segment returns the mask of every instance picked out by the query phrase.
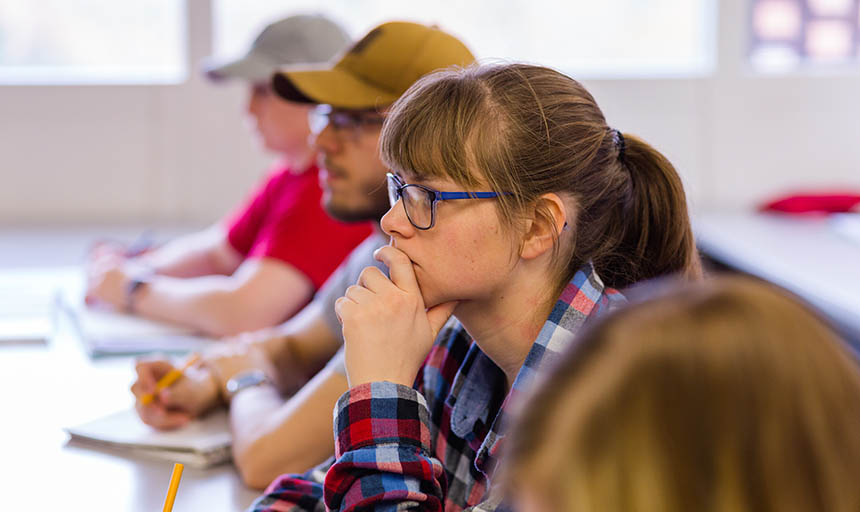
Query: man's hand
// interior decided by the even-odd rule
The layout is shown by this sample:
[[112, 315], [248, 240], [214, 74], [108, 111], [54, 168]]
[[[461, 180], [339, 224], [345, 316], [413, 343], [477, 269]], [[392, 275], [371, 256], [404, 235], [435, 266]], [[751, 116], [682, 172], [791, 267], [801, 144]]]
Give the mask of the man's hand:
[[199, 365], [188, 368], [176, 382], [154, 396], [154, 401], [144, 406], [139, 398], [145, 394], [154, 392], [158, 380], [173, 369], [174, 365], [167, 358], [149, 358], [139, 360], [136, 365], [138, 379], [131, 387], [132, 393], [137, 397], [136, 408], [141, 420], [148, 425], [161, 429], [171, 429], [183, 426], [193, 419], [200, 416], [219, 403], [219, 393], [218, 384], [209, 368]]
[[126, 305], [126, 293], [130, 279], [123, 267], [126, 261], [122, 256], [115, 252], [103, 252], [88, 263], [87, 270], [86, 300], [88, 304], [102, 303], [122, 311]]

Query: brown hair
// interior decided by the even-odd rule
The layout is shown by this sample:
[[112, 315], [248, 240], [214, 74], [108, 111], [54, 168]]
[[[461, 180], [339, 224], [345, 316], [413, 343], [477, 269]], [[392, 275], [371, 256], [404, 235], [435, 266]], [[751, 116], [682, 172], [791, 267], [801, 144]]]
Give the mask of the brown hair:
[[653, 301], [630, 306], [611, 314], [584, 334], [580, 349], [567, 353], [529, 400], [509, 440], [508, 456], [502, 480], [558, 510], [579, 510], [660, 512], [799, 511], [857, 512], [860, 508], [860, 375], [857, 364], [833, 332], [798, 302], [771, 286], [745, 278], [732, 277], [680, 288]]
[[565, 197], [573, 235], [569, 250], [557, 259], [562, 287], [585, 262], [592, 261], [599, 276], [609, 287], [622, 288], [639, 281], [674, 272], [696, 277], [702, 273], [690, 226], [682, 183], [670, 161], [635, 135], [617, 133], [608, 126], [594, 99], [579, 82], [548, 68], [522, 64], [511, 64], [443, 70], [421, 78], [393, 105], [382, 131], [380, 146], [382, 160], [388, 167], [423, 177], [447, 177], [465, 187], [490, 186], [495, 192], [504, 192], [498, 202], [503, 220], [516, 227], [518, 218], [537, 205], [536, 215], [548, 217], [537, 202], [541, 195], [552, 192]]

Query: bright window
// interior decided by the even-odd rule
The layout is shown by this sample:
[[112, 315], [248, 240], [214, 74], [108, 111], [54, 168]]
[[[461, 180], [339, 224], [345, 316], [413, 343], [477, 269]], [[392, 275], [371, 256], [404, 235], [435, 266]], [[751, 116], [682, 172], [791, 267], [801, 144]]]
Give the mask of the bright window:
[[266, 23], [297, 12], [324, 14], [341, 23], [353, 37], [359, 37], [381, 22], [398, 19], [436, 24], [461, 38], [480, 59], [497, 58], [541, 63], [581, 77], [700, 75], [710, 72], [714, 63], [714, 42], [716, 18], [714, 0], [566, 0], [487, 0], [418, 2], [397, 0], [293, 0], [287, 3], [280, 0], [213, 0], [216, 56], [225, 57], [241, 54]]
[[751, 0], [751, 29], [750, 60], [755, 69], [761, 71], [782, 71], [798, 69], [821, 69], [842, 66], [856, 66], [860, 61], [860, 0]]
[[185, 3], [181, 0], [139, 0], [134, 2], [110, 0], [3, 0], [0, 4], [0, 84], [36, 84], [175, 83], [183, 81], [186, 75], [186, 56]]

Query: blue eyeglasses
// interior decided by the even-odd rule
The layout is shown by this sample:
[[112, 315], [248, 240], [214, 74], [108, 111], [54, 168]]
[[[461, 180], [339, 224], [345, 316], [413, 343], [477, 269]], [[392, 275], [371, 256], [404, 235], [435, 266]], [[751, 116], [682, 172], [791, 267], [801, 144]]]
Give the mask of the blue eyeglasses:
[[392, 173], [387, 173], [387, 181], [390, 204], [392, 209], [399, 199], [403, 199], [403, 206], [408, 219], [413, 226], [420, 230], [428, 230], [435, 225], [435, 212], [437, 202], [446, 200], [463, 199], [474, 199], [495, 198], [502, 194], [494, 192], [444, 192], [435, 190], [419, 184], [405, 184], [399, 177]]

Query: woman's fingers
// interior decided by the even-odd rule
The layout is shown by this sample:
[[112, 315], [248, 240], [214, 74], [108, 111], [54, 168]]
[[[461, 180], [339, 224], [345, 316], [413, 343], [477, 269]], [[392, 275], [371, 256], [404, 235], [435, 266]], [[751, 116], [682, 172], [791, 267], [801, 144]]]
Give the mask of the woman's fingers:
[[348, 315], [348, 311], [351, 306], [356, 304], [354, 301], [344, 296], [337, 299], [334, 304], [334, 309], [339, 322], [343, 325], [344, 317]]
[[389, 270], [390, 279], [398, 288], [409, 293], [417, 293], [420, 297], [420, 291], [411, 261], [406, 254], [392, 246], [383, 246], [375, 251], [374, 258], [387, 266]]
[[356, 284], [373, 292], [378, 293], [384, 290], [386, 286], [391, 286], [392, 282], [379, 268], [370, 266], [372, 267], [366, 267], [360, 274]]
[[346, 289], [344, 296], [345, 297], [357, 303], [361, 303], [371, 298], [376, 294], [363, 286], [359, 285], [352, 285]]

